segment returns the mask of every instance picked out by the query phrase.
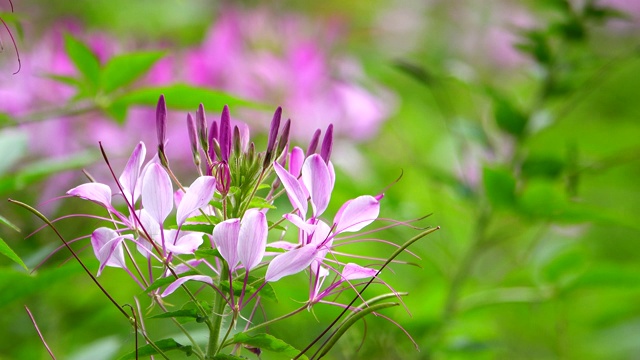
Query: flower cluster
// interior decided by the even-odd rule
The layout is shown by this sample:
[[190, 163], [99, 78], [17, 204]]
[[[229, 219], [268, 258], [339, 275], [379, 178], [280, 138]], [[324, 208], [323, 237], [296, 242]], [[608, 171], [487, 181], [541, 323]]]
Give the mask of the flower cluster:
[[[91, 235], [91, 245], [99, 263], [98, 276], [108, 267], [122, 268], [143, 289], [164, 308], [163, 299], [181, 289], [191, 294], [185, 283], [192, 281], [208, 284], [219, 298], [211, 315], [204, 310], [199, 315], [213, 329], [219, 329], [222, 318], [230, 315], [234, 325], [245, 307], [259, 305], [261, 291], [284, 277], [304, 272], [310, 277], [309, 297], [304, 306], [309, 308], [318, 303], [330, 303], [355, 313], [363, 309], [325, 299], [352, 289], [356, 298], [361, 296], [357, 286], [373, 282], [385, 284], [378, 276], [383, 264], [365, 266], [341, 260], [348, 254], [335, 250], [344, 239], [341, 234], [359, 232], [379, 217], [381, 195], [362, 195], [344, 203], [330, 222], [324, 220], [336, 179], [331, 157], [333, 142], [333, 126], [329, 125], [325, 132], [316, 131], [306, 151], [289, 145], [291, 121], [282, 122], [282, 111], [279, 107], [272, 118], [266, 150], [258, 152], [247, 131], [231, 125], [229, 109], [225, 107], [219, 122], [215, 121], [208, 127], [204, 108], [200, 106], [195, 117], [187, 116], [193, 160], [199, 175], [188, 187], [183, 186], [172, 170], [166, 155], [166, 104], [162, 96], [156, 110], [158, 153], [146, 162], [146, 146], [141, 142], [137, 145], [119, 178], [110, 167], [117, 186], [114, 190], [104, 183], [89, 182], [69, 190], [67, 194], [97, 203], [107, 211], [108, 217], [101, 218], [111, 225], [97, 228]], [[284, 211], [278, 198], [286, 193], [291, 207]], [[115, 193], [126, 205], [123, 211], [111, 201]], [[208, 355], [227, 344], [223, 342], [209, 346]], [[297, 242], [284, 240], [289, 231]], [[210, 336], [217, 340], [217, 334], [214, 330]], [[399, 298], [399, 294], [392, 290], [392, 295]]]

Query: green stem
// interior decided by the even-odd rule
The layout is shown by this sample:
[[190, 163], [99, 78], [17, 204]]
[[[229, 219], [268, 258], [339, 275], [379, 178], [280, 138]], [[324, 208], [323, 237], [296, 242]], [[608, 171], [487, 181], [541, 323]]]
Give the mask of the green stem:
[[[222, 323], [223, 315], [226, 303], [222, 296], [217, 291], [215, 294], [214, 304], [211, 315], [209, 320], [211, 324], [209, 328], [210, 333], [208, 343], [206, 357], [208, 359], [212, 359], [219, 349], [218, 341], [220, 336], [220, 331]], [[218, 287], [222, 289], [222, 281], [228, 277], [229, 268], [227, 264], [223, 261], [223, 268], [221, 272]]]
[[306, 309], [307, 309], [307, 304], [304, 304], [304, 305], [290, 313], [281, 316], [261, 323], [244, 331], [245, 333], [254, 331], [272, 324], [285, 319], [294, 315]]

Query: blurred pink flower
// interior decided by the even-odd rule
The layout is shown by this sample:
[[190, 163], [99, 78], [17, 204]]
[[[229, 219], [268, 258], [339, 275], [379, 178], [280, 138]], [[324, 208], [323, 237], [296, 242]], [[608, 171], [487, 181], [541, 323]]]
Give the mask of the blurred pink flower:
[[[292, 14], [273, 14], [264, 9], [245, 11], [229, 8], [222, 10], [218, 21], [211, 29], [201, 47], [188, 53], [186, 59], [188, 81], [195, 84], [222, 89], [249, 99], [281, 105], [287, 117], [306, 125], [291, 133], [294, 138], [308, 140], [316, 128], [325, 128], [329, 123], [333, 123], [337, 134], [356, 140], [364, 140], [375, 135], [380, 125], [392, 112], [393, 103], [391, 95], [378, 87], [366, 88], [360, 83], [364, 78], [360, 64], [353, 59], [330, 54], [334, 43], [341, 34], [336, 22], [310, 24], [308, 20]], [[257, 124], [250, 121], [252, 114], [248, 112], [242, 119], [263, 129], [268, 128], [266, 123]]]

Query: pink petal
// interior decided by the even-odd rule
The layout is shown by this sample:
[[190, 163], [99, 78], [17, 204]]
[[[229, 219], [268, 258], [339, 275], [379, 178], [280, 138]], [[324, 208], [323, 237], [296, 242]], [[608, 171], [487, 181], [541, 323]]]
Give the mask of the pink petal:
[[267, 243], [267, 247], [272, 248], [280, 249], [289, 250], [295, 249], [298, 245], [298, 244], [291, 243], [287, 241], [276, 241], [268, 244]]
[[319, 154], [312, 154], [304, 163], [302, 170], [302, 179], [310, 194], [313, 211], [313, 217], [317, 217], [325, 211], [328, 205], [333, 187], [332, 187], [330, 174], [327, 165]]
[[173, 244], [167, 243], [167, 250], [175, 254], [192, 254], [202, 245], [203, 241], [203, 233], [187, 233], [181, 232], [182, 236], [178, 238], [175, 245]]
[[379, 270], [363, 267], [353, 263], [349, 263], [344, 266], [341, 276], [345, 280], [354, 280], [368, 278], [376, 276]]
[[180, 206], [180, 204], [185, 194], [185, 192], [181, 189], [179, 189], [174, 192], [174, 201], [177, 207], [179, 208]]
[[297, 178], [300, 174], [302, 166], [304, 162], [305, 157], [304, 152], [300, 147], [294, 147], [291, 151], [290, 155], [289, 164], [289, 173]]
[[161, 297], [165, 297], [171, 294], [179, 287], [184, 283], [190, 280], [198, 281], [213, 285], [213, 281], [211, 277], [202, 275], [194, 275], [182, 277], [178, 279], [169, 285], [161, 295]]
[[[192, 259], [178, 265], [175, 267], [174, 272], [179, 275], [180, 274], [184, 273], [191, 270], [196, 267], [205, 260], [201, 259]], [[171, 274], [167, 274], [168, 277]]]
[[186, 191], [179, 204], [177, 210], [177, 222], [178, 226], [182, 225], [186, 219], [190, 216], [191, 213], [207, 205], [212, 198], [216, 185], [216, 181], [214, 177], [210, 176], [201, 176], [196, 179]]
[[337, 213], [333, 223], [336, 224], [336, 233], [345, 232], [354, 232], [359, 230], [376, 220], [379, 214], [380, 207], [380, 203], [375, 197], [368, 195], [364, 195], [346, 202]]
[[280, 180], [284, 186], [291, 203], [293, 207], [297, 209], [304, 215], [306, 214], [307, 210], [307, 197], [296, 177], [292, 175], [284, 169], [281, 165], [274, 161], [274, 169]]
[[309, 266], [314, 259], [317, 251], [316, 246], [311, 244], [287, 252], [277, 256], [270, 262], [265, 277], [265, 281], [272, 282], [279, 280], [283, 277], [295, 274], [302, 271]]
[[239, 233], [238, 244], [238, 257], [247, 270], [250, 270], [260, 263], [265, 253], [268, 229], [268, 226], [265, 214], [255, 209], [248, 209], [245, 213], [242, 219]]
[[142, 186], [142, 203], [145, 209], [153, 219], [162, 224], [173, 208], [173, 194], [171, 181], [168, 175], [161, 165], [155, 163], [150, 165], [144, 175]]
[[78, 186], [68, 191], [66, 194], [79, 197], [83, 199], [92, 201], [97, 203], [109, 210], [114, 209], [111, 205], [111, 189], [107, 185], [100, 183], [87, 183]]
[[319, 261], [323, 260], [330, 249], [333, 241], [333, 237], [330, 237], [331, 233], [331, 229], [325, 222], [319, 221], [312, 235], [311, 239], [309, 243], [314, 245], [319, 249], [316, 255], [316, 259]]
[[108, 228], [102, 227], [95, 230], [92, 234], [91, 239], [91, 243], [96, 257], [100, 263], [100, 267], [96, 276], [100, 276], [101, 273], [105, 266], [125, 268], [125, 262], [123, 250], [120, 245], [123, 239], [123, 236], [119, 236], [117, 232]]
[[230, 219], [220, 223], [215, 226], [212, 234], [212, 238], [221, 255], [227, 262], [232, 272], [237, 265], [239, 260], [237, 251], [238, 247], [238, 238], [240, 230], [240, 219]]
[[297, 227], [306, 233], [310, 234], [310, 233], [314, 231], [315, 227], [315, 225], [307, 222], [300, 217], [300, 216], [293, 214], [285, 214], [283, 217], [290, 221], [292, 223]]
[[119, 181], [125, 197], [130, 204], [134, 204], [140, 194], [140, 187], [138, 179], [139, 179], [141, 170], [146, 154], [146, 149], [144, 143], [140, 142], [134, 149], [127, 163], [123, 172], [119, 178]]

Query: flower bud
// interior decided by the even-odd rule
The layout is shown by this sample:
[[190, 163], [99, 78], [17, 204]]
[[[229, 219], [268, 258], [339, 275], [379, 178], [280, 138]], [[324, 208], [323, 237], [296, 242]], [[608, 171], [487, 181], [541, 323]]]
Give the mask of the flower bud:
[[306, 157], [307, 157], [315, 153], [319, 140], [321, 134], [321, 130], [317, 129], [313, 135], [311, 142], [310, 140], [309, 146], [306, 152]]
[[198, 141], [196, 132], [197, 132], [195, 121], [189, 112], [187, 115], [187, 122], [188, 134], [190, 142], [192, 155], [193, 159], [195, 165], [199, 167], [200, 165], [200, 158], [198, 145]]
[[219, 131], [219, 141], [221, 157], [222, 161], [228, 162], [231, 149], [231, 135], [230, 114], [229, 109], [227, 105], [225, 105], [221, 117], [221, 121]]
[[223, 197], [227, 195], [229, 191], [231, 184], [231, 178], [230, 169], [227, 163], [223, 162], [218, 162], [214, 167], [214, 171], [213, 175], [216, 179], [216, 188]]
[[168, 160], [165, 153], [166, 129], [167, 108], [164, 95], [161, 95], [159, 98], [156, 109], [156, 125], [158, 145], [158, 155], [161, 163], [164, 167], [168, 167]]
[[200, 104], [196, 113], [196, 120], [197, 132], [200, 145], [206, 155], [209, 149], [208, 132], [206, 121], [206, 117], [203, 104]]
[[213, 121], [209, 130], [208, 137], [208, 155], [212, 163], [215, 162], [216, 158], [216, 152], [214, 148], [214, 143], [218, 138], [218, 125], [216, 121]]
[[330, 124], [327, 129], [324, 136], [320, 154], [326, 164], [327, 163], [329, 162], [330, 156], [332, 151], [333, 143], [333, 124]]

